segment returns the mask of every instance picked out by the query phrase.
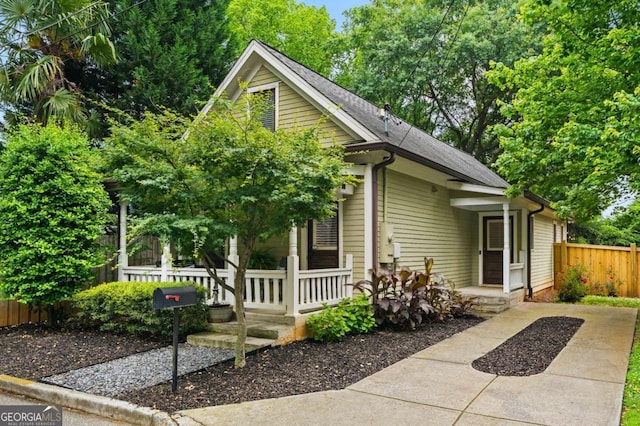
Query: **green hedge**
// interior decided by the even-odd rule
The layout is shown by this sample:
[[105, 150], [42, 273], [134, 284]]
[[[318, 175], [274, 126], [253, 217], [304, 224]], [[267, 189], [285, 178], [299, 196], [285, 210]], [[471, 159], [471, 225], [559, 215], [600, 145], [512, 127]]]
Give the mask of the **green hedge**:
[[[171, 336], [173, 332], [173, 316], [172, 309], [154, 309], [152, 305], [154, 289], [161, 287], [176, 287], [190, 285], [192, 283], [160, 282], [113, 282], [96, 286], [76, 294], [72, 300], [74, 315], [73, 323], [82, 327], [91, 328], [98, 328], [103, 331], [141, 335], [156, 335]], [[189, 307], [182, 308], [180, 318], [180, 332], [181, 336], [191, 333], [204, 330], [207, 324], [206, 289], [196, 284], [197, 300], [197, 305]]]

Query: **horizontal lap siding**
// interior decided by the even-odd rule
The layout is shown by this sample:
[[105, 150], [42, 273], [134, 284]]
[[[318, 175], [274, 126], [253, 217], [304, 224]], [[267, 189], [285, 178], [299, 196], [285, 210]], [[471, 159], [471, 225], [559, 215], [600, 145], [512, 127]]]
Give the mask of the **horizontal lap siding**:
[[531, 253], [531, 283], [533, 288], [539, 287], [542, 288], [552, 285], [553, 281], [553, 223], [552, 219], [538, 215], [534, 215], [534, 247]]
[[[249, 86], [254, 87], [279, 82], [279, 107], [278, 126], [282, 128], [306, 128], [316, 125], [323, 117], [322, 113], [305, 99], [285, 84], [265, 67], [262, 67], [250, 82]], [[334, 142], [344, 144], [353, 141], [353, 138], [328, 119], [320, 125], [320, 140], [323, 145], [328, 145]]]
[[360, 183], [355, 187], [353, 196], [345, 196], [345, 200], [343, 206], [343, 240], [344, 254], [353, 254], [353, 263], [354, 283], [365, 278], [364, 261], [364, 183]]
[[[389, 223], [393, 224], [394, 242], [401, 244], [401, 252], [400, 265], [424, 271], [424, 257], [432, 257], [434, 261], [433, 271], [442, 273], [459, 286], [472, 285], [472, 258], [475, 227], [473, 223], [475, 217], [473, 213], [451, 207], [449, 191], [442, 186], [434, 186], [428, 182], [389, 170], [387, 174], [388, 194], [387, 214]], [[381, 222], [383, 217], [382, 202], [379, 202], [379, 217]], [[382, 185], [379, 185], [379, 199], [383, 201]], [[378, 182], [383, 183], [381, 177]], [[433, 193], [432, 188], [437, 189]]]

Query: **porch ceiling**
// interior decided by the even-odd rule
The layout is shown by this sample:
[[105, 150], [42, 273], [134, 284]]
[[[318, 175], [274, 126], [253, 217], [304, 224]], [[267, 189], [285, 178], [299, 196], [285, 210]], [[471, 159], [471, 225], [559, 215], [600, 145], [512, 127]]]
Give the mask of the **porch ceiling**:
[[505, 196], [491, 196], [489, 197], [483, 196], [469, 197], [450, 198], [450, 206], [466, 210], [478, 212], [502, 210], [503, 203], [509, 204], [509, 209], [520, 209], [522, 208], [529, 209], [536, 206], [530, 206], [527, 204], [532, 204], [522, 197], [511, 199]]

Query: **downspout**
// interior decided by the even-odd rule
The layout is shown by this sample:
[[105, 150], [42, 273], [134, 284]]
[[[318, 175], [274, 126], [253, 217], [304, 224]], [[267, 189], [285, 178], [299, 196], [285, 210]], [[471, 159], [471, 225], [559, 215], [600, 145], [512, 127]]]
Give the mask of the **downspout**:
[[372, 243], [373, 247], [372, 252], [374, 269], [377, 270], [378, 264], [378, 250], [379, 252], [378, 239], [378, 198], [378, 171], [394, 162], [396, 158], [396, 154], [392, 151], [389, 158], [373, 166], [372, 171], [372, 191], [373, 189], [372, 198], [372, 226]]
[[534, 211], [529, 212], [527, 216], [527, 278], [527, 282], [528, 298], [532, 300], [533, 292], [531, 281], [531, 240], [533, 237], [531, 234], [531, 220], [532, 216], [543, 211], [545, 207], [544, 204], [540, 204], [540, 208]]

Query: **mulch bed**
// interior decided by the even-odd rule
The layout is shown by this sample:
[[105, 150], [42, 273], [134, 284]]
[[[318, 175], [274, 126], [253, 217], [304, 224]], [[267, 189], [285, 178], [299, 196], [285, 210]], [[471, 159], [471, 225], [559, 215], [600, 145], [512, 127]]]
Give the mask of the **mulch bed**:
[[[171, 412], [179, 410], [300, 394], [325, 390], [342, 389], [382, 369], [438, 342], [479, 323], [482, 319], [475, 317], [463, 317], [440, 323], [431, 323], [416, 331], [406, 332], [378, 331], [367, 335], [349, 336], [342, 342], [322, 344], [311, 341], [296, 342], [283, 347], [266, 349], [247, 356], [247, 366], [242, 369], [234, 369], [232, 362], [222, 363], [179, 378], [177, 396], [171, 393], [171, 381], [117, 397], [139, 405], [152, 407]], [[33, 379], [79, 368], [166, 345], [170, 342], [84, 331], [55, 331], [43, 326], [28, 325], [0, 329], [0, 373]]]
[[[247, 355], [247, 367], [234, 370], [232, 360], [180, 377], [176, 396], [172, 393], [170, 381], [140, 390], [118, 394], [118, 398], [140, 405], [172, 412], [186, 409], [287, 396], [318, 391], [342, 389], [388, 366], [481, 322], [481, 318], [469, 316], [440, 323], [430, 323], [416, 331], [406, 332], [380, 331], [365, 335], [348, 336], [341, 342], [322, 344], [311, 341], [296, 342], [283, 347], [265, 349]], [[25, 378], [34, 379], [79, 368], [171, 344], [165, 340], [154, 340], [96, 332], [69, 330], [52, 330], [45, 326], [26, 325], [17, 327], [0, 328], [0, 373]], [[474, 367], [496, 374], [520, 375], [535, 374], [544, 370], [562, 349], [581, 324], [579, 319], [563, 317], [549, 317], [534, 323], [473, 363]], [[408, 377], [398, 380], [412, 380]]]
[[507, 340], [502, 344], [480, 358], [475, 360], [471, 365], [477, 370], [501, 376], [528, 376], [544, 372], [549, 365], [566, 345], [584, 322], [583, 319], [561, 316], [553, 316], [540, 318]]

